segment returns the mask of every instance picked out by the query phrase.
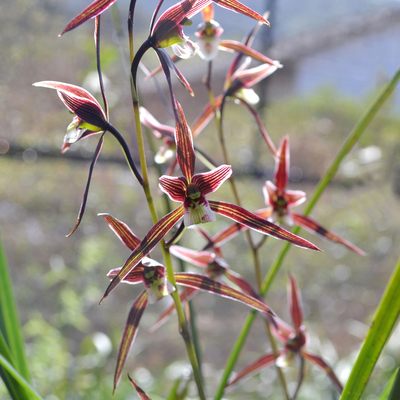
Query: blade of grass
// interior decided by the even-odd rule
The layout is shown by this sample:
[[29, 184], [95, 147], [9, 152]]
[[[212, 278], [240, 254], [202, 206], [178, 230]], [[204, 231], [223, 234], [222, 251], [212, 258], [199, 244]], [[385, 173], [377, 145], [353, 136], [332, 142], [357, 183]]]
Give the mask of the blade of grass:
[[397, 392], [397, 397], [396, 397], [391, 396], [389, 399], [389, 393], [392, 394], [392, 393], [395, 388], [393, 385], [396, 379], [397, 386], [400, 382], [399, 380], [400, 378], [399, 369], [398, 367], [392, 375], [389, 381], [381, 395], [379, 399], [380, 400], [394, 400], [400, 396], [400, 391], [398, 394]]
[[[7, 360], [4, 356], [0, 355], [0, 364], [4, 370], [5, 370], [17, 381], [20, 386], [20, 387], [24, 389], [28, 395], [27, 399], [32, 400], [36, 399], [37, 400], [44, 400], [40, 396], [31, 386], [18, 372]], [[18, 400], [20, 399], [19, 397]]]
[[[367, 126], [393, 91], [400, 78], [400, 67], [393, 77], [383, 88], [374, 101], [361, 117], [352, 130], [328, 169], [319, 182], [305, 210], [304, 215], [308, 215], [337, 171], [344, 158], [349, 152], [364, 131]], [[253, 322], [256, 314], [252, 311], [244, 323], [242, 329], [227, 361], [223, 375], [215, 396], [213, 400], [219, 400], [222, 398], [226, 384], [232, 371]], [[286, 243], [275, 261], [271, 267], [262, 284], [261, 289], [261, 293], [264, 297], [272, 282], [280, 268], [287, 253], [290, 247], [290, 243]], [[294, 234], [298, 234], [301, 227], [296, 227], [293, 231]]]
[[345, 386], [340, 400], [355, 400], [360, 399], [370, 376], [382, 350], [390, 335], [399, 315], [400, 309], [400, 258], [391, 277], [376, 311], [370, 328]]

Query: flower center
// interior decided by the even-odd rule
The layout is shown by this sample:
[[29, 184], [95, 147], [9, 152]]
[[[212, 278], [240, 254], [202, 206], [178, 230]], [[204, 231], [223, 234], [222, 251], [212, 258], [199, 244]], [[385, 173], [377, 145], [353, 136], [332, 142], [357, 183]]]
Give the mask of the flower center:
[[191, 183], [191, 184], [188, 185], [186, 192], [187, 197], [188, 197], [193, 200], [194, 200], [198, 199], [201, 195], [201, 192], [199, 188], [195, 185]]

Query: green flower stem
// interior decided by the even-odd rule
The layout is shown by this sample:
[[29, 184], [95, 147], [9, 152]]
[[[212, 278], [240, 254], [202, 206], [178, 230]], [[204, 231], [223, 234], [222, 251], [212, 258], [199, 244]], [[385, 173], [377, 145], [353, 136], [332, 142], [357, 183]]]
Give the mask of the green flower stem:
[[[308, 215], [311, 211], [328, 184], [331, 180], [339, 167], [341, 162], [351, 149], [372, 119], [393, 91], [400, 77], [400, 67], [389, 83], [381, 90], [376, 99], [361, 117], [351, 132], [327, 171], [321, 179], [314, 192], [305, 210], [304, 215]], [[220, 400], [224, 392], [224, 389], [249, 332], [255, 317], [256, 312], [251, 312], [247, 318], [236, 342], [228, 359], [220, 386], [214, 399]], [[289, 249], [290, 244], [286, 243], [281, 252], [275, 261], [264, 280], [261, 289], [261, 294], [265, 296]], [[293, 231], [295, 235], [301, 230], [297, 226]]]
[[370, 328], [342, 393], [340, 400], [356, 400], [360, 399], [370, 376], [384, 346], [389, 338], [400, 312], [400, 259], [399, 259], [386, 288], [382, 298], [373, 318]]

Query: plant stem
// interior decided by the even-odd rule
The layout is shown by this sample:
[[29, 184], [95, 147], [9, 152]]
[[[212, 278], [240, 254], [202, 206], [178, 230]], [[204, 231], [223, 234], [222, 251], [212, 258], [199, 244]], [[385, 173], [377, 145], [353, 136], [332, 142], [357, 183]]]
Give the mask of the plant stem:
[[[337, 155], [324, 175], [317, 186], [305, 210], [304, 215], [308, 215], [311, 211], [338, 169], [341, 162], [357, 141], [369, 123], [376, 114], [393, 91], [400, 77], [400, 67], [391, 80], [381, 91], [375, 100], [358, 121], [339, 151]], [[216, 396], [214, 400], [220, 400], [224, 392], [224, 389], [249, 332], [256, 314], [255, 312], [251, 312], [245, 322], [226, 364], [222, 380]], [[261, 290], [261, 294], [265, 296], [285, 257], [290, 247], [290, 243], [286, 243], [281, 252], [273, 264], [263, 282]], [[295, 235], [301, 230], [297, 226], [293, 231]]]

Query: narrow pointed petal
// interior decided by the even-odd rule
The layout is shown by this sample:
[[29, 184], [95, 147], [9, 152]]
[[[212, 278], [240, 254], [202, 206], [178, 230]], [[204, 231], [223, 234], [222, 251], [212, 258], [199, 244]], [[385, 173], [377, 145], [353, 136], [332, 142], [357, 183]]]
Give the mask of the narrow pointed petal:
[[253, 297], [258, 298], [260, 298], [259, 297], [252, 287], [250, 283], [247, 280], [237, 273], [229, 269], [225, 269], [225, 275], [230, 281], [234, 283], [245, 293]]
[[130, 381], [135, 388], [140, 399], [143, 400], [151, 400], [151, 399], [137, 384], [128, 374], [128, 377]]
[[214, 17], [214, 7], [212, 3], [206, 7], [202, 10], [202, 17], [205, 22], [210, 22]]
[[270, 59], [267, 57], [248, 46], [240, 42], [231, 40], [221, 40], [219, 47], [221, 50], [232, 51], [236, 51], [246, 56], [250, 56], [250, 57], [263, 63], [267, 63], [275, 66], [281, 69], [282, 65], [278, 61]]
[[140, 243], [140, 239], [135, 235], [125, 223], [117, 219], [111, 215], [106, 213], [102, 213], [97, 215], [102, 217], [106, 220], [110, 227], [118, 237], [124, 245], [133, 251]]
[[275, 315], [270, 308], [266, 304], [255, 298], [214, 280], [206, 276], [192, 273], [175, 273], [176, 284], [193, 288], [211, 293], [234, 300], [241, 302], [263, 313], [264, 316], [272, 323]]
[[319, 248], [308, 241], [298, 236], [293, 234], [278, 226], [250, 212], [239, 206], [228, 203], [212, 201], [208, 201], [212, 210], [252, 229], [276, 238], [286, 240], [299, 247], [320, 251]]
[[300, 291], [298, 287], [297, 281], [293, 275], [289, 274], [288, 298], [290, 313], [292, 317], [293, 323], [294, 329], [295, 327], [296, 332], [300, 331], [300, 327], [302, 326], [303, 319], [302, 304], [301, 295]]
[[194, 185], [196, 185], [204, 196], [210, 193], [214, 192], [231, 176], [232, 172], [232, 167], [229, 165], [221, 165], [221, 166], [211, 171], [205, 173], [197, 174], [193, 177], [192, 181]]
[[[265, 368], [273, 364], [274, 364], [276, 358], [272, 352], [268, 354], [264, 355], [238, 372], [234, 379], [229, 380], [227, 386], [230, 386], [247, 376], [256, 374]], [[279, 356], [282, 351], [278, 351], [277, 356]]]
[[273, 333], [275, 337], [283, 343], [286, 344], [289, 338], [294, 337], [296, 333], [294, 329], [285, 322], [278, 317], [275, 318], [276, 326], [271, 326], [272, 333]]
[[121, 269], [117, 276], [115, 276], [109, 285], [100, 303], [111, 293], [128, 274], [146, 255], [150, 253], [152, 249], [156, 246], [169, 231], [183, 216], [183, 206], [181, 206], [176, 209], [159, 220], [152, 228], [145, 237], [140, 244], [132, 253]]
[[144, 107], [140, 107], [140, 119], [141, 123], [151, 130], [157, 138], [162, 138], [166, 137], [174, 141], [174, 128], [166, 125], [161, 124], [160, 122], [156, 120], [152, 114]]
[[186, 178], [182, 177], [173, 177], [164, 175], [159, 178], [159, 186], [161, 190], [169, 196], [171, 200], [179, 202], [183, 202], [185, 197], [185, 192], [187, 185]]
[[323, 369], [334, 384], [335, 388], [337, 389], [339, 393], [342, 393], [343, 389], [342, 385], [335, 374], [332, 368], [319, 356], [309, 352], [310, 351], [306, 351], [302, 350], [302, 356], [306, 359], [307, 359], [317, 366], [318, 366]]
[[[175, 306], [176, 305], [172, 302], [161, 314], [156, 322], [148, 331], [153, 332], [166, 322], [167, 320], [174, 311], [176, 311]], [[181, 302], [191, 300], [198, 292], [198, 290], [192, 288], [184, 287], [182, 291], [180, 293], [180, 298]]]
[[195, 155], [194, 151], [193, 144], [192, 134], [188, 125], [184, 114], [181, 105], [177, 102], [176, 104], [180, 118], [180, 121], [176, 120], [175, 136], [177, 160], [183, 174], [186, 178], [188, 183], [190, 183], [194, 173]]
[[310, 218], [296, 213], [291, 213], [293, 221], [298, 225], [312, 233], [319, 235], [327, 239], [336, 243], [341, 244], [360, 255], [364, 256], [367, 254], [362, 250], [356, 246], [342, 238], [338, 235], [333, 232], [327, 230], [321, 226], [316, 222]]
[[207, 125], [214, 116], [215, 112], [214, 108], [219, 109], [221, 105], [223, 99], [223, 95], [218, 95], [214, 100], [214, 107], [209, 103], [205, 106], [201, 113], [196, 119], [192, 126], [192, 131], [193, 137], [196, 137]]
[[[166, 61], [168, 65], [174, 73], [177, 78], [180, 82], [190, 94], [193, 98], [194, 97], [194, 93], [189, 83], [177, 67], [167, 52], [164, 53], [166, 54], [165, 61]], [[195, 47], [191, 47], [188, 43], [184, 43], [187, 44], [192, 51], [197, 51]], [[194, 54], [190, 53], [192, 58], [193, 55], [194, 57]], [[180, 58], [184, 58], [183, 56]]]
[[120, 380], [122, 369], [131, 348], [133, 342], [136, 336], [140, 320], [146, 307], [148, 303], [147, 294], [144, 290], [135, 301], [133, 304], [129, 313], [120, 344], [116, 368], [114, 376], [114, 393]]
[[183, 260], [199, 267], [206, 268], [213, 262], [215, 261], [215, 255], [209, 252], [203, 251], [196, 251], [192, 250], [179, 246], [175, 245], [170, 247], [170, 253], [179, 258]]
[[277, 187], [269, 180], [265, 182], [263, 189], [264, 199], [266, 204], [275, 207], [276, 204], [278, 200]]
[[84, 214], [86, 206], [92, 175], [95, 165], [100, 154], [101, 149], [104, 141], [104, 133], [103, 133], [99, 141], [94, 154], [89, 170], [89, 174], [83, 198], [80, 209], [78, 215], [77, 221], [74, 227], [71, 232], [67, 235], [65, 236], [67, 237], [71, 236], [73, 234], [80, 224]]
[[69, 31], [77, 27], [85, 22], [90, 19], [95, 17], [103, 12], [111, 6], [117, 0], [96, 0], [85, 9], [68, 24], [64, 29], [60, 36]]
[[277, 161], [275, 166], [274, 181], [278, 191], [278, 194], [283, 194], [284, 191], [288, 182], [289, 176], [290, 161], [289, 142], [289, 136], [285, 135], [280, 144], [277, 154]]
[[[132, 284], [136, 284], [144, 282], [143, 281], [143, 272], [144, 268], [143, 266], [139, 264], [131, 271], [128, 274], [123, 280], [124, 283]], [[119, 268], [113, 269], [108, 272], [107, 277], [111, 280], [116, 276], [117, 276], [121, 269], [121, 267]], [[144, 257], [143, 260], [144, 260], [148, 257]]]
[[286, 190], [283, 195], [284, 198], [288, 207], [292, 207], [297, 206], [301, 204], [306, 201], [306, 193], [302, 191], [298, 190], [295, 191], [291, 190]]

